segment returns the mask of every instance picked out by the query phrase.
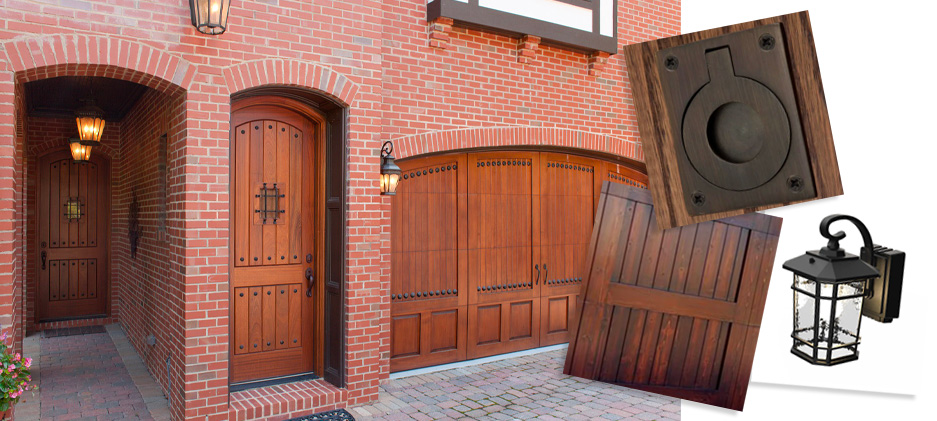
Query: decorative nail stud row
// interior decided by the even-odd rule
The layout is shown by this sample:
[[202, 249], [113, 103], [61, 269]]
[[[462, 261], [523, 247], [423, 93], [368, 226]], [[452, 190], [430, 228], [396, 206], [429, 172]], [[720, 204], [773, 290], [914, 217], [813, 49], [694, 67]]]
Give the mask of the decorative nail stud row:
[[496, 292], [499, 290], [515, 290], [521, 288], [528, 288], [532, 286], [532, 283], [528, 282], [523, 283], [519, 283], [505, 284], [485, 286], [481, 286], [477, 287], [477, 291], [482, 292]]
[[403, 174], [403, 179], [414, 178], [421, 176], [429, 175], [434, 173], [438, 173], [457, 169], [456, 163], [451, 165], [441, 166], [439, 167], [413, 171]]
[[556, 168], [569, 169], [578, 171], [582, 171], [590, 173], [594, 172], [594, 168], [574, 164], [562, 163], [556, 163], [548, 162], [547, 165], [548, 168]]
[[579, 283], [583, 282], [581, 277], [579, 278], [556, 279], [546, 281], [547, 284], [553, 286], [558, 286]]
[[645, 184], [635, 181], [631, 179], [615, 173], [610, 173], [609, 176], [612, 180], [621, 182], [630, 185], [641, 188], [648, 188]]
[[491, 161], [480, 161], [476, 163], [477, 168], [478, 167], [503, 166], [530, 166], [532, 162], [525, 160], [495, 160]]
[[391, 296], [392, 300], [406, 299], [411, 298], [420, 298], [437, 296], [454, 295], [458, 294], [458, 289], [449, 289], [447, 290], [441, 290], [425, 292], [406, 293], [400, 294], [392, 294]]

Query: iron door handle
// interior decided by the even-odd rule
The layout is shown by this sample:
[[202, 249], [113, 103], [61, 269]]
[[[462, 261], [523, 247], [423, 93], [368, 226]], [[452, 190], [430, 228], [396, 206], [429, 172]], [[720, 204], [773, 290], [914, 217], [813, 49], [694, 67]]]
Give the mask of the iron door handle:
[[546, 284], [548, 281], [548, 269], [546, 264], [544, 262], [543, 266], [544, 272], [544, 278]]
[[41, 268], [42, 270], [46, 270], [47, 253], [44, 249], [41, 253]]
[[315, 279], [311, 268], [307, 268], [305, 274], [308, 286], [306, 293], [307, 297], [311, 297], [314, 295], [313, 294], [312, 290], [315, 283]]
[[535, 285], [539, 285], [540, 272], [539, 265], [540, 264], [535, 264], [535, 268], [537, 271], [537, 277], [535, 283]]

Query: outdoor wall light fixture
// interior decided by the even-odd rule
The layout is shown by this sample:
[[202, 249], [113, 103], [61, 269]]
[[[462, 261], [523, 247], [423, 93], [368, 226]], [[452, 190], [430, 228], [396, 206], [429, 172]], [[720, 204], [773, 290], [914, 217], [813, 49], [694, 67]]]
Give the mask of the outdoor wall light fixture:
[[217, 35], [225, 33], [230, 4], [230, 0], [190, 0], [191, 22], [199, 32], [211, 35]]
[[105, 124], [104, 115], [104, 111], [95, 105], [94, 100], [89, 98], [84, 100], [85, 104], [75, 112], [76, 121], [79, 132], [79, 139], [87, 145], [93, 145], [100, 142]]
[[[863, 300], [874, 291], [883, 289], [874, 286], [881, 274], [875, 266], [877, 250], [873, 244], [869, 232], [863, 223], [854, 217], [847, 215], [834, 214], [823, 219], [820, 224], [820, 234], [829, 240], [827, 246], [819, 250], [810, 251], [783, 264], [783, 268], [793, 272], [794, 325], [792, 353], [812, 364], [830, 366], [858, 359], [861, 318], [863, 314]], [[844, 232], [830, 233], [829, 225], [838, 220], [848, 220], [857, 227], [864, 242], [861, 257], [847, 253], [838, 244], [846, 236]], [[887, 298], [896, 308], [900, 298], [900, 284], [898, 294]], [[903, 271], [903, 252], [900, 266]]]
[[381, 150], [381, 158], [380, 183], [381, 195], [395, 195], [397, 187], [401, 174], [401, 169], [394, 163], [393, 148], [393, 143], [390, 141], [385, 141]]
[[85, 162], [89, 160], [91, 152], [92, 146], [84, 143], [78, 138], [70, 138], [69, 143], [71, 154], [74, 161], [79, 162]]

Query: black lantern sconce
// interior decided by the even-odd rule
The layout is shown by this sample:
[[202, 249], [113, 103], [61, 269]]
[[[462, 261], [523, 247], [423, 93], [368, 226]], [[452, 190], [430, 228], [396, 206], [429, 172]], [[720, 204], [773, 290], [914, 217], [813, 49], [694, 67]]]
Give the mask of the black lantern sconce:
[[[862, 222], [852, 216], [835, 214], [824, 218], [820, 224], [820, 234], [829, 240], [827, 246], [787, 261], [782, 267], [794, 273], [793, 288], [794, 311], [791, 353], [813, 364], [830, 366], [856, 360], [859, 355], [861, 316], [866, 315], [871, 317], [864, 308], [864, 303], [874, 292], [897, 288], [897, 293], [892, 293], [890, 297], [880, 297], [882, 307], [893, 308], [893, 316], [897, 318], [897, 307], [900, 301], [901, 272], [904, 260], [901, 251], [901, 265], [889, 265], [891, 286], [885, 285], [883, 273], [874, 266], [878, 263], [885, 268], [886, 262], [876, 262], [877, 259], [893, 259], [884, 256], [884, 252], [893, 250], [873, 245], [869, 231]], [[830, 233], [829, 225], [838, 220], [848, 220], [858, 228], [864, 244], [859, 256], [846, 253], [838, 244], [846, 236], [844, 232]]]
[[381, 150], [381, 159], [380, 182], [381, 195], [395, 195], [401, 174], [401, 169], [394, 163], [393, 148], [393, 143], [390, 141], [385, 141]]
[[217, 35], [225, 33], [230, 4], [230, 0], [189, 0], [191, 15], [191, 23], [201, 33], [212, 35]]

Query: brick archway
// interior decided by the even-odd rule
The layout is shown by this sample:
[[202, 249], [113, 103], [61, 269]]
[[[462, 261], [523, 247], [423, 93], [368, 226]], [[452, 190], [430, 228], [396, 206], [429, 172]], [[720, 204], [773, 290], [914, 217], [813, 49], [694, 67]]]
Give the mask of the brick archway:
[[638, 141], [600, 134], [571, 129], [531, 127], [496, 127], [492, 128], [471, 128], [431, 132], [398, 138], [393, 140], [395, 148], [394, 154], [399, 159], [452, 150], [487, 147], [537, 145], [567, 147], [611, 154], [639, 161], [644, 161], [643, 149]]
[[229, 94], [233, 94], [250, 89], [270, 85], [280, 85], [293, 86], [312, 90], [318, 93], [323, 94], [337, 101], [344, 107], [349, 107], [355, 99], [358, 89], [358, 85], [342, 74], [334, 70], [314, 64], [296, 60], [276, 59], [265, 59], [242, 63], [228, 67], [223, 70], [224, 78]]
[[13, 39], [3, 44], [10, 67], [15, 74], [15, 82], [22, 83], [47, 78], [70, 75], [97, 76], [114, 78], [135, 82], [162, 92], [173, 94], [178, 90], [187, 90], [195, 75], [195, 66], [184, 59], [135, 41], [101, 36], [68, 34]]

